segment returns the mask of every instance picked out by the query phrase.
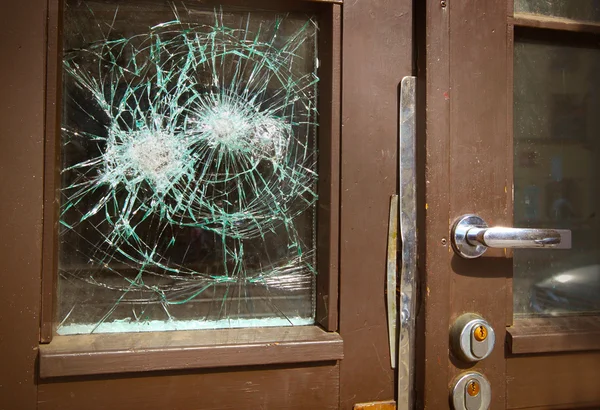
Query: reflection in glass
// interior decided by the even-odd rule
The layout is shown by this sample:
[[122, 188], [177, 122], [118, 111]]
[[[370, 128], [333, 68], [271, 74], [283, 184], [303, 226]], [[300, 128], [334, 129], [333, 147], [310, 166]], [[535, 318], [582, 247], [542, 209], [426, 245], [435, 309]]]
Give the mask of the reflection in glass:
[[514, 312], [518, 315], [542, 315], [600, 311], [600, 170], [600, 80], [597, 74], [600, 69], [600, 49], [578, 48], [525, 41], [515, 43], [514, 89], [514, 226], [572, 229], [573, 245], [572, 250], [516, 250], [514, 254]]
[[66, 4], [64, 33], [61, 195], [59, 238], [59, 334], [309, 324], [314, 322], [316, 163], [316, 23], [308, 16], [194, 8], [197, 4], [148, 4], [72, 1]]
[[514, 9], [515, 13], [527, 13], [551, 17], [564, 18], [573, 20], [595, 22], [600, 21], [600, 0], [515, 0], [515, 5]]

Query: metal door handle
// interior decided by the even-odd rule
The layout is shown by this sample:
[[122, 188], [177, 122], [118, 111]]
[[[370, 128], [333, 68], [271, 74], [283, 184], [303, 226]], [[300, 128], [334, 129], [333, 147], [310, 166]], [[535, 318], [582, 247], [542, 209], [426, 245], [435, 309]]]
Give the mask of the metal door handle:
[[483, 219], [475, 215], [464, 215], [455, 222], [452, 229], [452, 245], [455, 252], [461, 257], [470, 259], [479, 257], [489, 248], [536, 248], [567, 249], [571, 248], [571, 230], [518, 228], [489, 227]]

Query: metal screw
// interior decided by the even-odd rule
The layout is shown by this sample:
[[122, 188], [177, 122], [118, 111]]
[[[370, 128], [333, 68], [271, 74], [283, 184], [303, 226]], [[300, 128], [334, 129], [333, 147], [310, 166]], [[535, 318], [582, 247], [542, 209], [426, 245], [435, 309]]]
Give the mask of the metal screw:
[[445, 8], [446, 6], [446, 2], [445, 0], [441, 0], [440, 4], [442, 8]]
[[441, 240], [441, 244], [444, 246], [448, 245], [447, 244], [447, 242], [446, 238], [442, 238]]

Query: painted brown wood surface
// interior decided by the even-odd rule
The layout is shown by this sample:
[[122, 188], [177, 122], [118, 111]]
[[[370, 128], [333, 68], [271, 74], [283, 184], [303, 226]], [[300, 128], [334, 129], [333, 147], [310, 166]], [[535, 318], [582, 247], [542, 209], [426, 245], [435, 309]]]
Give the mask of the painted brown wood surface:
[[40, 346], [40, 374], [42, 378], [50, 377], [181, 369], [248, 366], [249, 365], [312, 362], [327, 360], [339, 360], [343, 358], [343, 345], [339, 334], [326, 332], [315, 326], [299, 327], [162, 332], [61, 336], [55, 336], [50, 344]]
[[342, 123], [340, 262], [340, 333], [344, 340], [344, 360], [340, 362], [341, 392], [341, 409], [350, 409], [355, 403], [394, 399], [395, 386], [394, 373], [390, 366], [385, 298], [385, 284], [389, 197], [397, 192], [398, 88], [403, 76], [411, 75], [412, 53], [412, 2], [391, 0], [371, 1], [360, 0], [344, 3], [343, 10]]
[[556, 408], [566, 409], [587, 407], [600, 408], [600, 390], [599, 386], [600, 374], [600, 352], [592, 353], [587, 352], [555, 355], [519, 356], [507, 359], [506, 387], [507, 391], [507, 409]]
[[480, 260], [464, 260], [454, 255], [449, 246], [449, 230], [454, 220], [465, 213], [477, 213], [494, 225], [509, 224], [508, 193], [511, 181], [507, 179], [509, 150], [507, 146], [508, 117], [506, 2], [442, 2], [430, 1], [425, 11], [426, 31], [425, 79], [426, 95], [426, 243], [424, 272], [425, 280], [422, 292], [425, 333], [422, 401], [426, 410], [448, 408], [449, 387], [458, 375], [467, 370], [476, 370], [485, 374], [493, 385], [491, 409], [505, 408], [505, 360], [501, 342], [488, 358], [474, 365], [460, 362], [449, 351], [448, 330], [456, 318], [466, 312], [477, 312], [487, 319], [496, 330], [497, 340], [503, 340], [506, 320], [507, 288], [507, 278], [511, 273], [511, 263], [502, 252], [490, 251]]
[[341, 6], [333, 5], [320, 17], [319, 54], [321, 64], [319, 70], [320, 81], [319, 96], [319, 196], [317, 216], [318, 232], [317, 276], [316, 319], [319, 324], [329, 331], [336, 331], [338, 327], [339, 248], [340, 165], [341, 81]]
[[[507, 145], [509, 141], [508, 134], [507, 38], [506, 27], [507, 6], [505, 1], [480, 2], [472, 0], [463, 2], [448, 2], [450, 14], [450, 46], [449, 50], [450, 72], [450, 202], [450, 223], [463, 214], [475, 213], [482, 217], [491, 225], [510, 226], [512, 215], [508, 210], [507, 194], [513, 182], [508, 179], [508, 162], [512, 152]], [[475, 369], [485, 375], [493, 387], [491, 409], [505, 409], [505, 360], [502, 342], [505, 338], [506, 305], [513, 302], [507, 299], [507, 279], [512, 273], [512, 260], [506, 258], [503, 250], [489, 249], [483, 257], [475, 260], [466, 260], [452, 254], [450, 258], [451, 275], [450, 290], [450, 324], [464, 312], [476, 312], [485, 318], [495, 330], [498, 343], [490, 356], [474, 365], [451, 359], [449, 375], [453, 378], [468, 369]]]
[[35, 364], [39, 334], [40, 282], [41, 263], [44, 133], [44, 108], [46, 1], [34, 0], [25, 5], [17, 2], [4, 2], [0, 14], [0, 51], [3, 61], [0, 65], [0, 176], [0, 231], [2, 235], [0, 254], [2, 277], [0, 288], [0, 361], [2, 369], [0, 376], [0, 410], [35, 409], [36, 392], [35, 377]]
[[419, 10], [419, 17], [424, 23], [424, 40], [419, 67], [419, 88], [423, 88], [424, 100], [419, 102], [423, 107], [425, 139], [425, 184], [417, 188], [425, 193], [425, 202], [419, 210], [425, 217], [425, 235], [419, 235], [420, 243], [425, 246], [420, 246], [419, 271], [422, 276], [419, 321], [421, 331], [417, 333], [419, 351], [417, 362], [417, 395], [419, 402], [419, 408], [432, 409], [442, 409], [448, 406], [448, 392], [449, 377], [448, 354], [449, 346], [448, 339], [450, 300], [449, 252], [451, 252], [448, 231], [449, 222], [450, 168], [449, 156], [450, 94], [449, 39], [449, 13], [447, 7], [442, 7], [437, 1], [428, 1], [423, 8]]
[[62, 5], [62, 1], [48, 1], [46, 81], [46, 98], [44, 154], [44, 188], [42, 262], [42, 292], [40, 342], [45, 343], [51, 342], [54, 331], [55, 308], [57, 275], [56, 253], [57, 255], [59, 195], [58, 185], [60, 181], [59, 177], [60, 151], [60, 126], [62, 91], [61, 82], [62, 63], [61, 65], [62, 54], [60, 44], [62, 33]]
[[507, 329], [507, 339], [509, 352], [513, 354], [540, 353], [600, 350], [600, 316], [579, 316], [573, 317], [533, 318], [516, 320], [512, 326]]
[[67, 378], [63, 380], [44, 381], [39, 385], [38, 410], [122, 410], [140, 409], [151, 410], [164, 410], [271, 409], [293, 410], [316, 409], [337, 409], [339, 397], [338, 365], [334, 362], [318, 365], [295, 367], [257, 367], [229, 370], [208, 370], [186, 373], [151, 373], [142, 376], [122, 375], [118, 377], [86, 378]]

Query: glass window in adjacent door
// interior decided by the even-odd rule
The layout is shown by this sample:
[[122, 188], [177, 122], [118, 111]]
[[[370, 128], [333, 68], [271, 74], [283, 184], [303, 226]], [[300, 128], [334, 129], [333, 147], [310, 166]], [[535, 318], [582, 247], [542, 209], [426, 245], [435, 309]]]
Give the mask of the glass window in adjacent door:
[[514, 250], [514, 311], [516, 315], [559, 315], [575, 313], [600, 313], [600, 114], [600, 49], [593, 45], [575, 47], [567, 43], [552, 43], [519, 37], [515, 44], [514, 69], [514, 226], [572, 229], [572, 250]]

